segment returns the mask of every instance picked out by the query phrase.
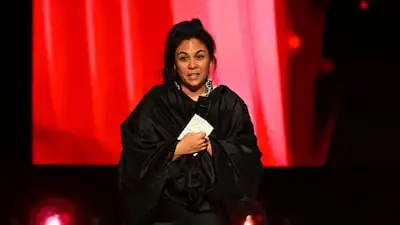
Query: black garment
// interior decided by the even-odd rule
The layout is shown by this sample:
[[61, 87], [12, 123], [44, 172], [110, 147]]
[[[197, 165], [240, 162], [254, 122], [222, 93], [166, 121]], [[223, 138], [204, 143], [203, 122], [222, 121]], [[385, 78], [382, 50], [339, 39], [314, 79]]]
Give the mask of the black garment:
[[198, 212], [194, 212], [188, 209], [180, 203], [170, 200], [163, 200], [158, 204], [156, 212], [153, 215], [156, 221], [153, 225], [157, 224], [176, 225], [229, 225], [228, 218], [224, 212], [215, 210]]
[[[177, 142], [177, 138], [196, 110], [189, 98], [175, 87], [166, 85], [160, 85], [154, 87], [144, 96], [142, 100], [121, 126], [123, 148], [119, 165], [119, 181], [122, 197], [125, 222], [130, 225], [143, 224], [152, 219], [152, 213], [162, 198], [166, 196], [192, 211], [202, 211], [199, 207], [207, 203], [212, 203], [210, 209], [223, 210], [230, 215], [231, 221], [241, 221], [247, 214], [247, 206], [252, 203], [256, 195], [262, 172], [261, 155], [257, 145], [257, 141], [246, 105], [232, 90], [225, 86], [217, 87], [209, 96], [209, 110], [206, 116], [207, 121], [215, 128], [210, 137], [213, 153], [212, 157], [205, 151], [199, 153], [196, 157], [195, 163], [187, 163], [191, 156], [186, 156], [179, 160], [171, 162]], [[193, 191], [187, 191], [188, 178], [193, 180]], [[185, 173], [183, 165], [190, 165], [191, 174]], [[185, 176], [181, 176], [176, 171], [180, 171]], [[171, 190], [178, 191], [171, 194]]]
[[[166, 181], [164, 193], [163, 193], [166, 200], [172, 200], [180, 204], [195, 213], [213, 210], [215, 211], [218, 206], [220, 206], [220, 201], [213, 185], [215, 185], [215, 174], [211, 157], [206, 151], [198, 153], [196, 157], [192, 155], [184, 155], [168, 165], [173, 168], [169, 174], [170, 178]], [[210, 109], [210, 98], [200, 96], [197, 102], [193, 100], [182, 92], [180, 92], [182, 99], [182, 105], [181, 105], [188, 118], [196, 114], [207, 120]]]

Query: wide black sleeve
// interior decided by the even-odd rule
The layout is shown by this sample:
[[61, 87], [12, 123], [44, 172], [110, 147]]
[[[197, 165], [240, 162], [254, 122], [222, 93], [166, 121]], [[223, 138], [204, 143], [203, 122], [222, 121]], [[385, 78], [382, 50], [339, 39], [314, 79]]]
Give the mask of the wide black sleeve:
[[122, 201], [122, 216], [125, 224], [133, 225], [142, 223], [141, 221], [156, 204], [159, 198], [166, 179], [177, 142], [176, 140], [166, 140], [162, 135], [158, 134], [158, 128], [151, 115], [150, 110], [153, 104], [148, 104], [149, 99], [144, 98], [142, 101], [126, 120], [121, 124], [122, 151], [118, 167], [119, 177], [119, 189]]
[[238, 217], [247, 215], [239, 215], [249, 209], [254, 202], [257, 194], [259, 184], [261, 180], [263, 171], [263, 166], [261, 160], [262, 155], [257, 144], [257, 140], [247, 107], [241, 99], [236, 99], [233, 109], [232, 114], [225, 116], [230, 118], [229, 127], [225, 127], [219, 128], [224, 130], [223, 139], [214, 137], [210, 137], [213, 151], [212, 159], [213, 158], [217, 181], [217, 186], [228, 211]]

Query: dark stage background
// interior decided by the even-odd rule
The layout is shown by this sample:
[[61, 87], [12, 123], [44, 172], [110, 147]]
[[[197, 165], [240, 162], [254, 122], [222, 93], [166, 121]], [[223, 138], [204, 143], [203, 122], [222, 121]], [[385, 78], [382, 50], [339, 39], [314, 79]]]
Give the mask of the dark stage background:
[[[299, 165], [305, 165], [310, 158], [302, 158], [304, 152], [316, 152], [313, 162], [321, 162], [319, 168], [266, 168], [258, 200], [264, 205], [271, 224], [399, 224], [398, 214], [400, 207], [398, 157], [400, 148], [398, 142], [399, 113], [398, 68], [399, 37], [397, 33], [398, 5], [395, 1], [331, 1], [303, 1], [287, 0], [286, 5], [290, 10], [291, 28], [301, 38], [303, 48], [290, 57], [287, 66], [287, 74], [292, 78], [290, 100], [298, 109], [310, 103], [316, 107], [305, 108], [301, 113], [311, 113], [314, 124], [311, 143], [303, 143], [302, 122], [294, 123], [291, 136], [300, 136], [291, 140], [293, 146], [313, 146], [310, 148], [299, 147], [294, 153]], [[118, 195], [116, 191], [116, 168], [111, 166], [33, 166], [31, 162], [31, 47], [31, 7], [27, 4], [10, 7], [11, 16], [6, 21], [6, 49], [4, 81], [2, 90], [3, 114], [2, 156], [4, 168], [1, 172], [1, 224], [29, 224], [29, 215], [36, 203], [48, 197], [68, 199], [77, 209], [77, 223], [82, 224], [118, 224]], [[310, 85], [304, 76], [313, 76], [313, 101], [304, 103], [305, 96], [311, 93], [298, 94]], [[319, 51], [324, 55], [319, 66], [307, 64], [317, 58]], [[298, 115], [290, 110], [289, 120], [298, 121]], [[326, 155], [321, 155], [321, 148], [326, 148]], [[318, 42], [318, 33], [324, 38]], [[314, 9], [323, 14], [316, 15]]]

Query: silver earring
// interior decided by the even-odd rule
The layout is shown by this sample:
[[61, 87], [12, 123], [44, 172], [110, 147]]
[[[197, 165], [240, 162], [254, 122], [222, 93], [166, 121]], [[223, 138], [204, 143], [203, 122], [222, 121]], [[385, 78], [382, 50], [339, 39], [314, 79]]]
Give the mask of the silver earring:
[[206, 89], [206, 94], [207, 96], [212, 92], [213, 88], [213, 86], [211, 78], [207, 78], [209, 79], [207, 80], [205, 85]]
[[174, 84], [177, 89], [180, 90], [181, 88], [177, 81], [174, 81]]

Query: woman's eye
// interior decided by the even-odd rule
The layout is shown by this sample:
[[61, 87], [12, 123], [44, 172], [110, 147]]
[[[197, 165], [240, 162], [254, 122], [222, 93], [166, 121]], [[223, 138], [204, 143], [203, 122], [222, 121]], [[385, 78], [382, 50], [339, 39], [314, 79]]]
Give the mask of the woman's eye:
[[197, 57], [197, 59], [203, 59], [205, 57], [203, 55], [199, 55], [195, 57]]

